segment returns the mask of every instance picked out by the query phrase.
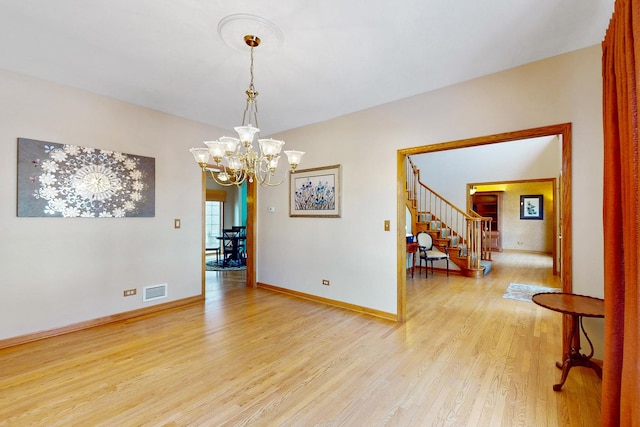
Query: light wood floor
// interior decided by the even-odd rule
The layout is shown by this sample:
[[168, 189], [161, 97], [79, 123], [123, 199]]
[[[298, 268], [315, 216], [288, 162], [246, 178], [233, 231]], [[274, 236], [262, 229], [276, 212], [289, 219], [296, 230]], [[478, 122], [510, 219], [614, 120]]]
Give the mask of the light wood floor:
[[600, 379], [587, 368], [573, 368], [561, 393], [551, 390], [561, 375], [553, 363], [561, 358], [560, 315], [529, 303], [501, 298], [509, 282], [550, 286], [559, 283], [550, 273], [550, 261], [548, 257], [506, 253], [498, 254], [494, 269], [484, 280], [442, 275], [408, 278], [408, 322], [399, 324], [260, 289], [244, 289], [240, 272], [208, 273], [208, 301], [154, 315], [0, 350], [0, 426], [218, 426], [222, 425], [297, 426], [600, 426]]

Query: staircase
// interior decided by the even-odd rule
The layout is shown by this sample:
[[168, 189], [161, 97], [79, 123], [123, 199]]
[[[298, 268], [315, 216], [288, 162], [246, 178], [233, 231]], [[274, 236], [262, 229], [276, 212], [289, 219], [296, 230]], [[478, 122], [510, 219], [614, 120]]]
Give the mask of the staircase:
[[481, 277], [489, 272], [491, 268], [491, 256], [490, 239], [482, 238], [491, 231], [491, 218], [483, 217], [472, 211], [466, 213], [442, 197], [420, 181], [420, 172], [413, 163], [408, 155], [406, 161], [406, 175], [405, 196], [406, 204], [414, 220], [411, 226], [412, 234], [416, 235], [419, 231], [424, 231], [430, 234], [434, 243], [439, 249], [448, 253], [451, 261], [457, 265], [466, 277]]

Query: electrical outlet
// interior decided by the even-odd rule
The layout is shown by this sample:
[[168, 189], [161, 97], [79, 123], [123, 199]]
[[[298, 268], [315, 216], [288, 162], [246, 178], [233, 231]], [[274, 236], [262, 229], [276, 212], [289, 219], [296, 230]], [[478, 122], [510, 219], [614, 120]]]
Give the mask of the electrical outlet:
[[124, 290], [124, 297], [131, 296], [137, 295], [136, 294], [137, 292], [135, 288], [133, 289]]
[[328, 285], [330, 285], [330, 281], [326, 279], [323, 279], [322, 281], [322, 285], [330, 286]]

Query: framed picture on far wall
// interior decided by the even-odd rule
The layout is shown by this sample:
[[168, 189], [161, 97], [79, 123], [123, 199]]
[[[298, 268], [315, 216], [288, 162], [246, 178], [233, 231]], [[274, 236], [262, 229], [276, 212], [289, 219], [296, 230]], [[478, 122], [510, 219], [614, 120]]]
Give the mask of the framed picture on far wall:
[[290, 174], [290, 217], [316, 217], [337, 218], [341, 216], [341, 165], [331, 166], [300, 170]]
[[542, 220], [544, 212], [543, 207], [543, 195], [520, 195], [520, 220]]

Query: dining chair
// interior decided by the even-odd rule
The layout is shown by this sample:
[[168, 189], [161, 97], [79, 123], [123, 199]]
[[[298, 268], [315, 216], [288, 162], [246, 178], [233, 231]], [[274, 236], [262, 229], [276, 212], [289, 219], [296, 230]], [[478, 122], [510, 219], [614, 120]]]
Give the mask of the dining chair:
[[446, 267], [447, 277], [449, 274], [449, 257], [448, 253], [440, 251], [440, 250], [434, 247], [431, 235], [426, 232], [422, 231], [417, 234], [417, 236], [419, 255], [419, 267], [421, 268], [423, 260], [425, 263], [425, 276], [428, 277], [428, 263], [431, 262], [432, 276], [434, 272], [433, 262], [437, 260], [446, 260]]

